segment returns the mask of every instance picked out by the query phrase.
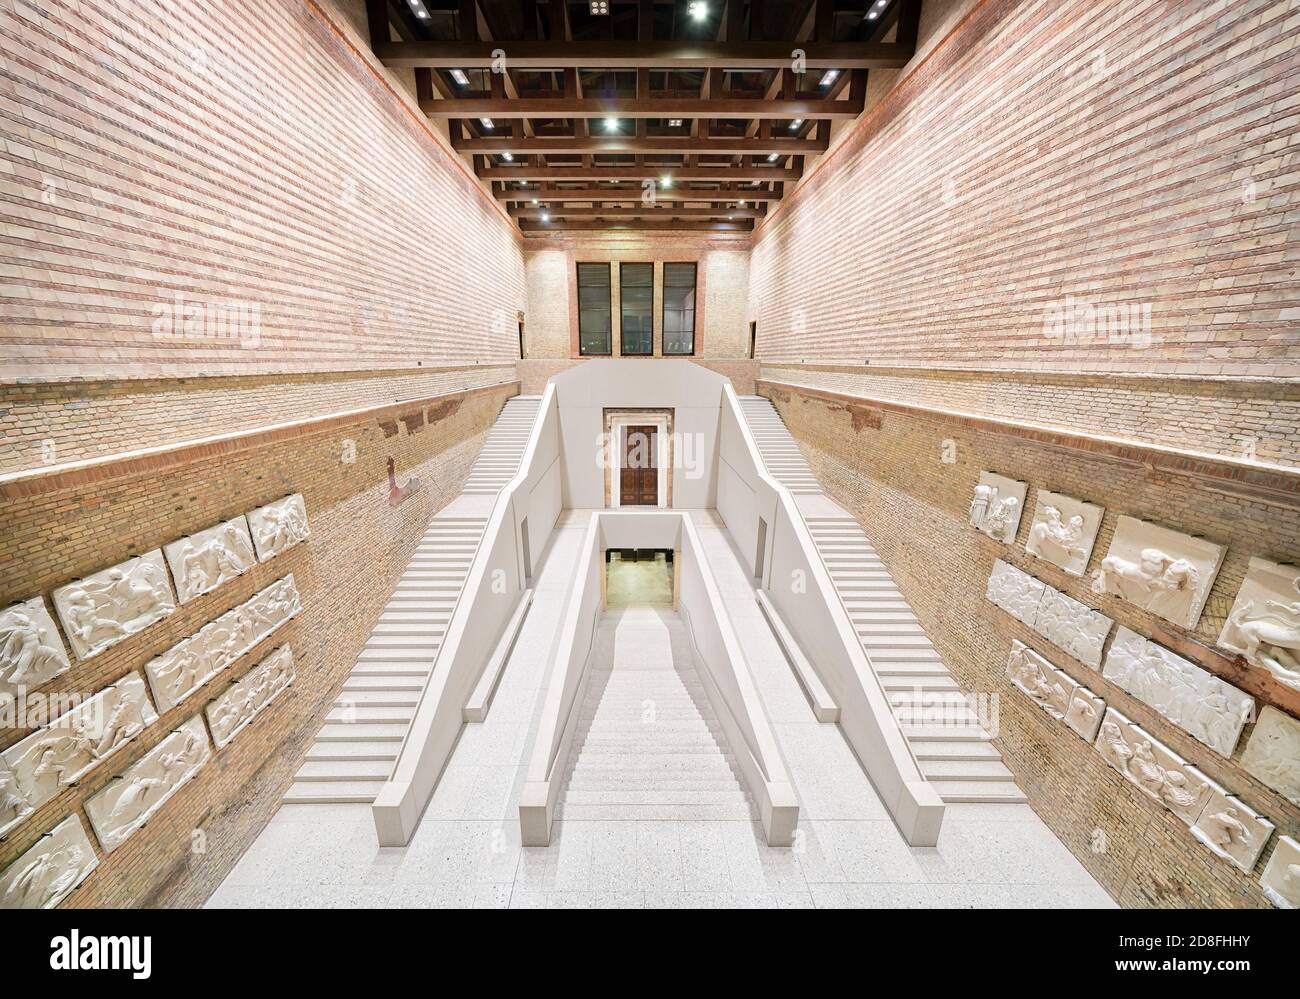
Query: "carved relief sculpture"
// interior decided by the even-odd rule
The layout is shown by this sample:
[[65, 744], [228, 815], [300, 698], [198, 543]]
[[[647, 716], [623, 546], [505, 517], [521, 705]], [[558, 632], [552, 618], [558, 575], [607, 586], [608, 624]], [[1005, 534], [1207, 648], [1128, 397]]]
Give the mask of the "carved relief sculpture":
[[1121, 516], [1107, 554], [1093, 578], [1093, 592], [1113, 594], [1185, 628], [1195, 628], [1226, 550], [1220, 545], [1130, 517]]
[[144, 681], [138, 673], [133, 672], [5, 750], [3, 760], [13, 778], [13, 793], [21, 797], [29, 807], [36, 808], [73, 784], [136, 737], [149, 725], [158, 720], [158, 715], [148, 698]]
[[1263, 708], [1240, 761], [1245, 770], [1295, 804], [1300, 805], [1300, 721], [1270, 705]]
[[1113, 622], [1106, 615], [1051, 587], [1046, 585], [1032, 625], [1037, 632], [1078, 660], [1095, 668], [1101, 665], [1104, 644]]
[[301, 604], [293, 576], [289, 574], [202, 628], [198, 633], [184, 640], [147, 664], [145, 671], [161, 711], [169, 711], [301, 611]]
[[1275, 826], [1243, 803], [1216, 785], [1211, 785], [1211, 793], [1198, 819], [1192, 828], [1193, 835], [1218, 856], [1233, 863], [1248, 874], [1254, 867], [1260, 854], [1275, 830]]
[[56, 627], [46, 608], [42, 598], [36, 597], [23, 603], [12, 605], [0, 614], [0, 708], [17, 698], [20, 689], [35, 689], [70, 669], [70, 662]]
[[285, 498], [252, 511], [247, 516], [258, 559], [264, 562], [308, 538], [310, 534], [304, 500], [301, 494], [294, 494]]
[[1094, 746], [1108, 764], [1151, 800], [1169, 809], [1190, 827], [1195, 823], [1211, 793], [1213, 785], [1205, 776], [1112, 708], [1107, 708]]
[[1300, 568], [1293, 565], [1283, 565], [1252, 557], [1245, 577], [1218, 640], [1220, 646], [1244, 656], [1251, 665], [1266, 669], [1280, 682], [1294, 689], [1300, 689]]
[[1045, 490], [1038, 490], [1035, 513], [1025, 547], [1029, 554], [1047, 561], [1076, 576], [1082, 576], [1085, 572], [1104, 512], [1102, 507]]
[[182, 604], [209, 592], [246, 571], [257, 562], [245, 518], [240, 516], [227, 522], [178, 540], [165, 546], [164, 552], [176, 584], [178, 598]]
[[1084, 686], [1076, 686], [1067, 709], [1064, 720], [1068, 727], [1090, 744], [1095, 741], [1106, 709], [1105, 701]]
[[1196, 665], [1121, 625], [1111, 646], [1102, 672], [1105, 677], [1153, 708], [1198, 740], [1225, 757], [1231, 757], [1244, 725], [1254, 717], [1255, 699]]
[[1019, 620], [1032, 626], [1045, 589], [1045, 584], [1017, 568], [1001, 560], [997, 560], [987, 584], [986, 595], [990, 601]]
[[0, 909], [32, 909], [53, 908], [73, 891], [98, 865], [98, 859], [79, 818], [73, 814], [57, 825], [48, 835], [44, 836], [0, 874]]
[[1300, 909], [1300, 843], [1288, 836], [1281, 836], [1271, 858], [1261, 877], [1261, 884], [1265, 894], [1275, 906], [1284, 909]]
[[1017, 687], [1057, 720], [1064, 719], [1077, 685], [1073, 680], [1037, 653], [1019, 641], [1013, 641], [1005, 673]]
[[287, 645], [275, 651], [217, 698], [207, 705], [206, 714], [214, 742], [218, 749], [224, 748], [267, 706], [296, 679], [291, 647]]
[[103, 790], [87, 800], [85, 808], [92, 826], [104, 849], [110, 853], [122, 844], [211, 759], [212, 752], [202, 720], [196, 715], [168, 736]]
[[0, 757], [0, 835], [4, 834], [11, 828], [34, 812], [34, 809], [20, 792], [16, 777], [4, 761]]
[[74, 651], [81, 660], [88, 659], [172, 613], [176, 606], [167, 574], [163, 553], [157, 550], [57, 589], [53, 595], [53, 602]]
[[1009, 544], [1014, 540], [1023, 510], [1028, 485], [991, 472], [982, 471], [969, 508], [969, 524], [996, 540]]

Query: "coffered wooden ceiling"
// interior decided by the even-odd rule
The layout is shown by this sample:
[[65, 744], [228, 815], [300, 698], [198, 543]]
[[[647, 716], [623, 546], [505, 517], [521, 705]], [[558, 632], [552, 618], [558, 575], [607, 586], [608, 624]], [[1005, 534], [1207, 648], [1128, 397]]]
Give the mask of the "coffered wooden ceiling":
[[853, 119], [862, 111], [870, 69], [903, 67], [915, 50], [920, 0], [449, 0], [366, 0], [374, 52], [388, 66], [414, 69], [421, 108], [432, 118], [447, 120], [453, 145], [465, 155], [525, 232], [611, 229], [748, 231], [802, 174], [806, 156], [826, 150], [832, 121]]

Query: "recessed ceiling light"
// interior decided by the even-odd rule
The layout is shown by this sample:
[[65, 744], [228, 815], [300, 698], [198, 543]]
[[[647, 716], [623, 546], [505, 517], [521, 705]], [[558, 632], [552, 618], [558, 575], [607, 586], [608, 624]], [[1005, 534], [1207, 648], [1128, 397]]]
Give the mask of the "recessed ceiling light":
[[485, 129], [494, 129], [494, 124], [491, 118], [484, 117], [480, 118], [480, 122]]
[[532, 200], [532, 204], [534, 205], [538, 205], [539, 203], [538, 199], [534, 198]]
[[512, 153], [507, 151], [502, 154], [502, 159], [506, 162], [513, 162], [514, 157]]
[[549, 222], [550, 218], [549, 213], [544, 212], [540, 214], [540, 218], [543, 223]]
[[823, 76], [820, 82], [820, 86], [825, 87], [831, 85], [838, 77], [839, 71], [835, 69], [829, 69]]
[[702, 0], [692, 0], [688, 6], [688, 11], [691, 17], [696, 20], [702, 20], [706, 18], [708, 13], [708, 5]]
[[430, 16], [422, 1], [423, 0], [408, 0], [408, 4], [417, 17], [421, 19], [428, 19]]
[[619, 127], [619, 121], [615, 118], [606, 118], [604, 121], [604, 127], [607, 132], [617, 132]]
[[796, 119], [791, 122], [789, 127], [791, 131], [797, 131], [803, 124], [803, 119]]
[[661, 179], [660, 183], [662, 187], [666, 188], [670, 188], [673, 182], [671, 176], [665, 174]]
[[465, 73], [459, 69], [452, 69], [450, 72], [450, 76], [456, 84], [463, 87], [468, 85], [468, 79]]
[[680, 127], [683, 123], [683, 119], [669, 119], [669, 127]]
[[876, 20], [879, 16], [879, 11], [874, 9], [866, 15], [867, 19], [872, 20]]
[[590, 15], [597, 16], [608, 15], [609, 9], [607, 0], [590, 0], [589, 7]]
[[779, 153], [774, 152], [769, 154], [768, 159], [769, 162], [774, 162], [778, 160], [780, 155]]
[[739, 207], [744, 207], [746, 203], [744, 200], [742, 200], [738, 202]]

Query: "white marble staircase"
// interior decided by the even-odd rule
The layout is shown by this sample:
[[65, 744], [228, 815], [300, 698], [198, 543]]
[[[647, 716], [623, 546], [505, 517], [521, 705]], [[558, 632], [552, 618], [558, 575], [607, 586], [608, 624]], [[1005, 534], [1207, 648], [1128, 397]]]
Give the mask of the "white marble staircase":
[[[468, 505], [455, 501], [434, 517], [345, 682], [285, 796], [286, 803], [372, 803], [389, 776], [429, 675], [487, 522], [488, 499], [475, 499]], [[482, 484], [499, 478], [503, 486], [515, 472], [529, 434], [520, 422], [536, 412], [537, 398], [510, 399], [490, 432], [483, 451], [469, 478]], [[512, 455], [515, 467], [501, 477]], [[464, 513], [467, 508], [481, 510], [482, 516]]]
[[522, 453], [532, 429], [540, 401], [540, 396], [518, 396], [508, 400], [488, 434], [463, 488], [465, 494], [494, 494], [500, 491], [516, 473]]
[[752, 435], [759, 447], [768, 471], [794, 494], [814, 494], [823, 491], [794, 439], [769, 400], [760, 396], [740, 396], [739, 401]]
[[[837, 507], [828, 501], [821, 505], [828, 515], [803, 516], [875, 672], [887, 694], [920, 767], [939, 795], [947, 802], [1021, 803], [1027, 799], [980, 724], [980, 718], [937, 652], [860, 525], [846, 512], [830, 515]], [[779, 446], [781, 456], [797, 445], [769, 401], [759, 397], [741, 397], [752, 431], [756, 420], [763, 429], [764, 438], [755, 438], [766, 464], [769, 446]], [[802, 493], [821, 493], [819, 487]]]
[[757, 813], [733, 766], [733, 758], [694, 666], [685, 626], [678, 615], [666, 609], [634, 607], [605, 614], [598, 628], [592, 669], [555, 818], [564, 820], [753, 821]]

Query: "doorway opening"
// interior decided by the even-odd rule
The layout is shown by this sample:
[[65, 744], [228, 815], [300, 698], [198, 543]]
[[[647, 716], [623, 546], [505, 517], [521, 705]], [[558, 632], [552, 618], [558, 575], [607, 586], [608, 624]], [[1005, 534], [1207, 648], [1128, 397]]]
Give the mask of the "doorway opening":
[[637, 606], [675, 607], [676, 559], [672, 549], [610, 549], [605, 552], [606, 586], [606, 608]]
[[519, 356], [522, 360], [525, 356], [525, 326], [523, 317], [521, 315], [518, 322]]
[[620, 467], [620, 506], [657, 506], [659, 501], [658, 464], [658, 427], [652, 424], [626, 426], [623, 430]]
[[749, 323], [749, 357], [752, 359], [756, 357], [757, 324], [755, 320]]
[[755, 567], [754, 576], [755, 580], [761, 585], [764, 575], [764, 561], [767, 539], [767, 521], [759, 516], [757, 534], [756, 551], [754, 563]]

